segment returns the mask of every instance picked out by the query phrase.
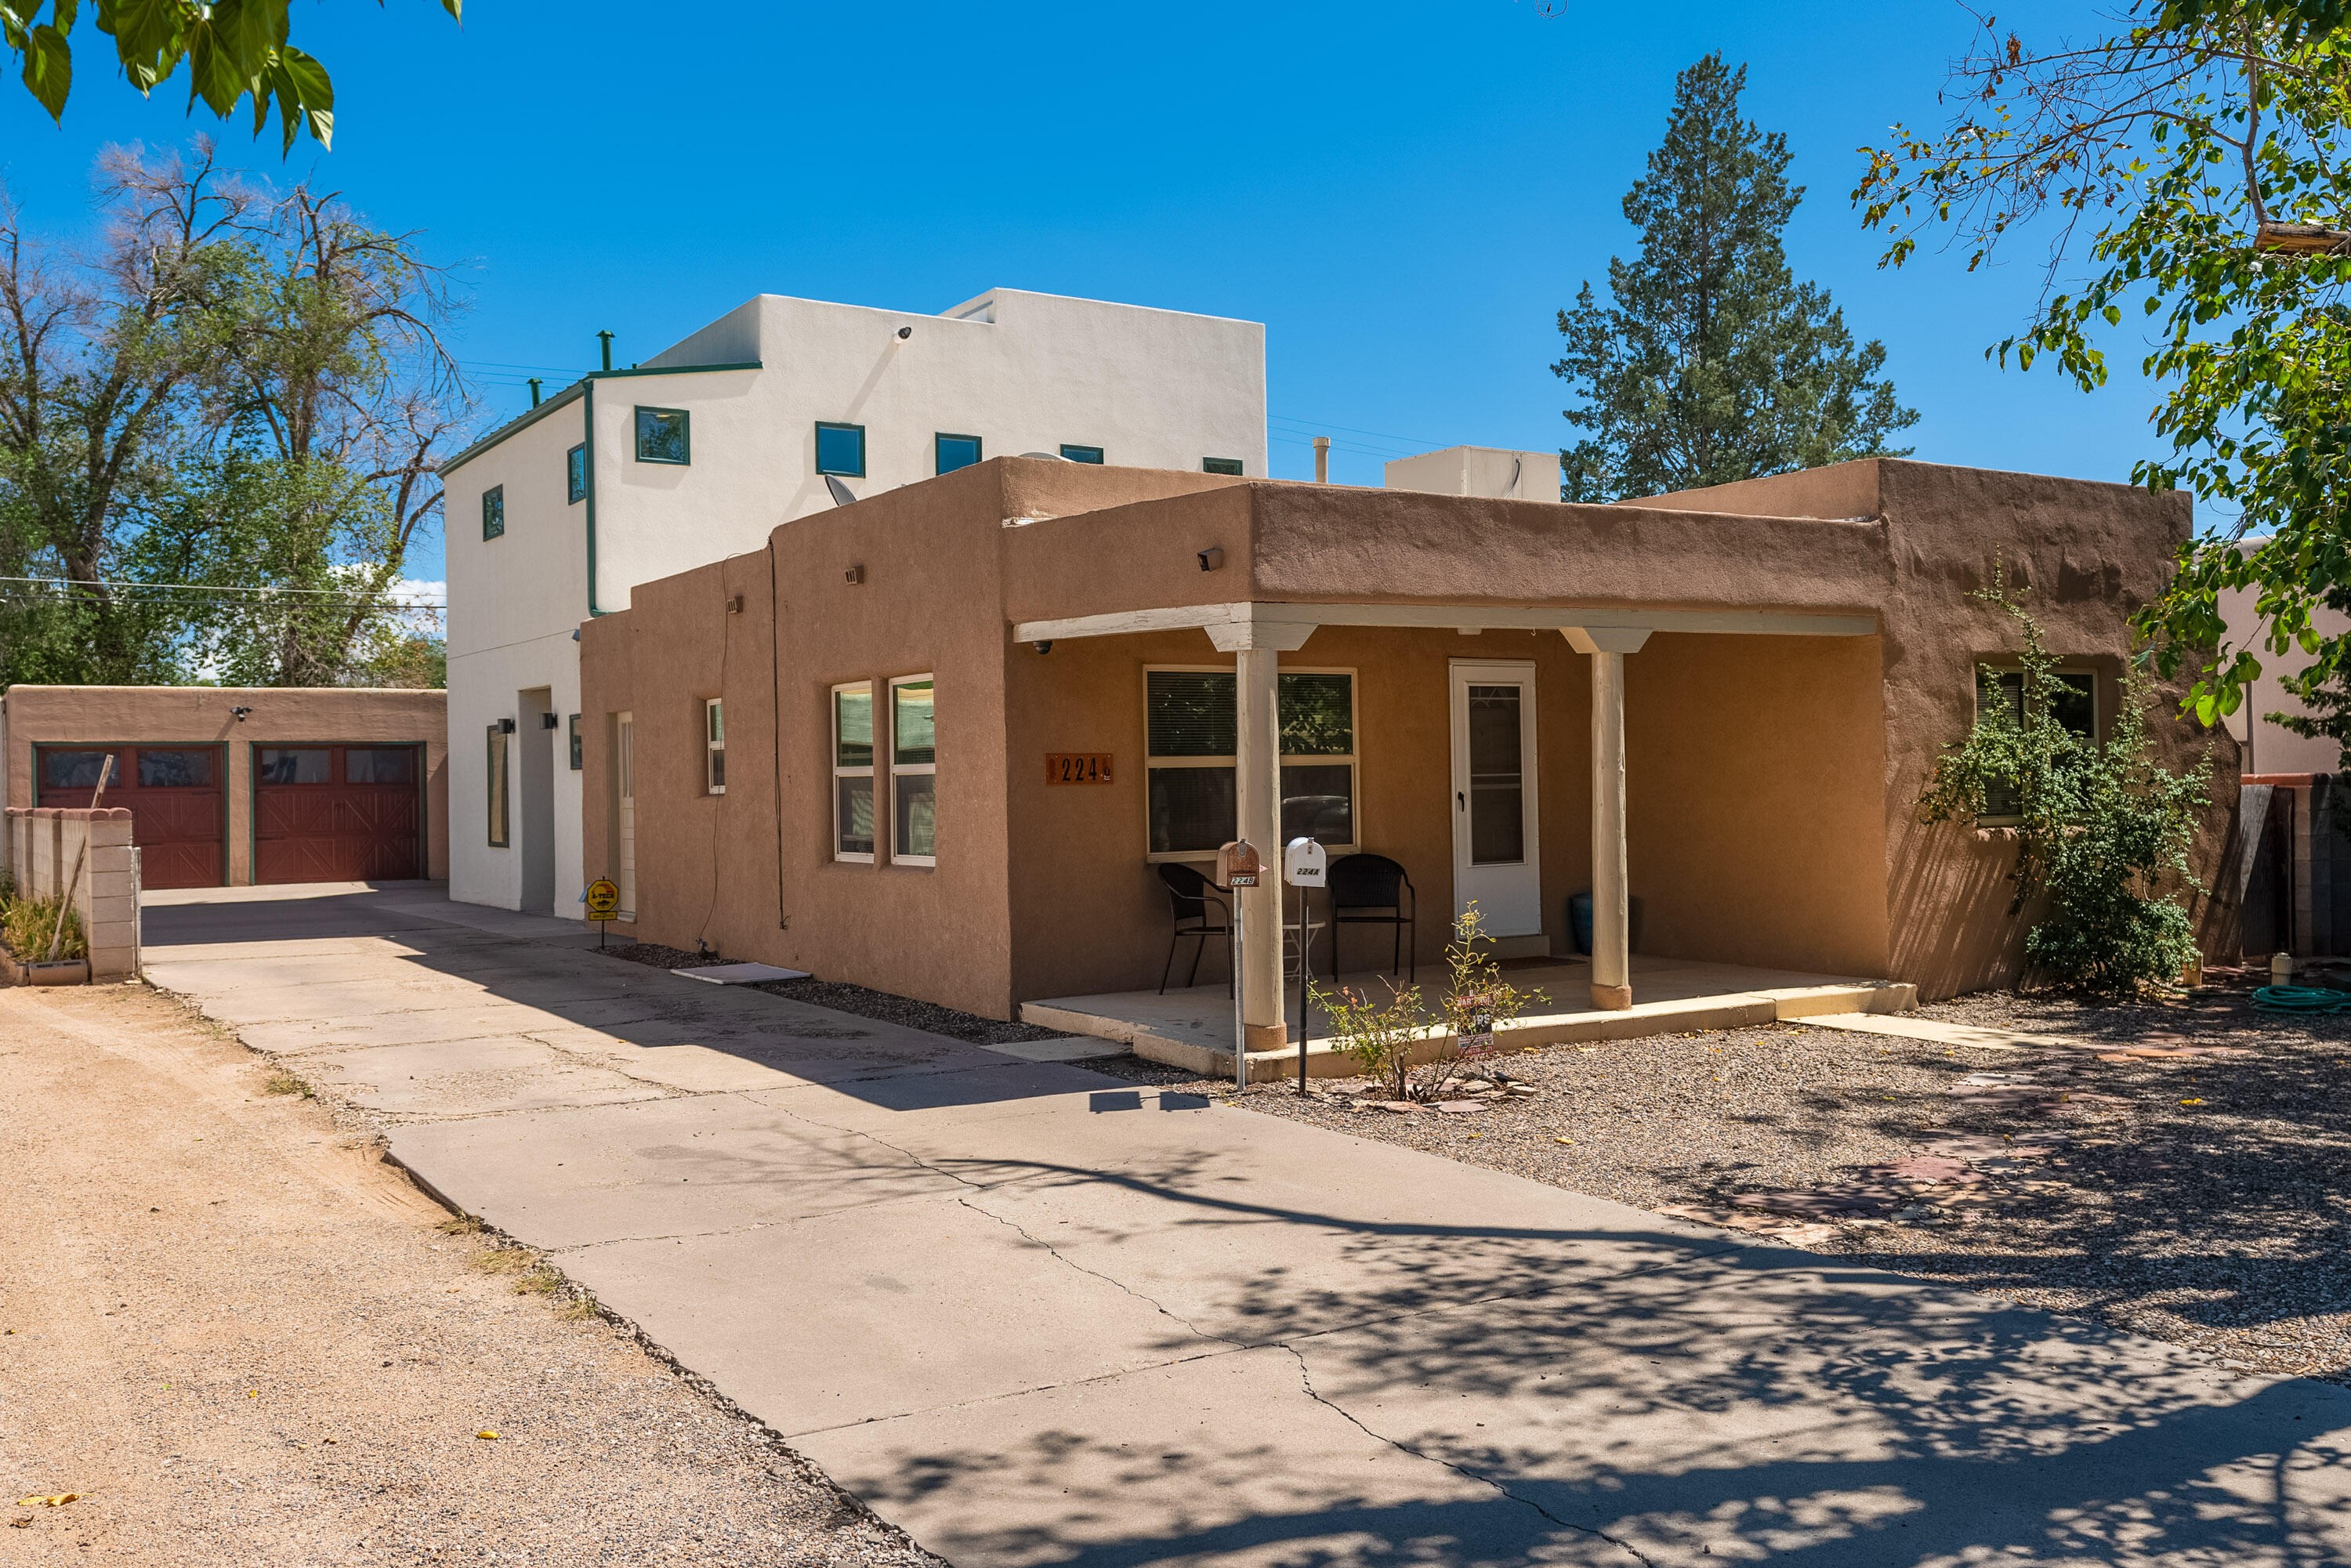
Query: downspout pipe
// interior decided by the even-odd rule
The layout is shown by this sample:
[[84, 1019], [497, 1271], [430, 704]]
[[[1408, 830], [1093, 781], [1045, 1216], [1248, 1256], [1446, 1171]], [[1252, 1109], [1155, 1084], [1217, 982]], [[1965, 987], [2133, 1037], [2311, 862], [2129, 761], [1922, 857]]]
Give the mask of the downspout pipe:
[[591, 620], [606, 613], [598, 604], [596, 444], [594, 438], [594, 376], [583, 378], [583, 428], [585, 483], [585, 542], [588, 612]]

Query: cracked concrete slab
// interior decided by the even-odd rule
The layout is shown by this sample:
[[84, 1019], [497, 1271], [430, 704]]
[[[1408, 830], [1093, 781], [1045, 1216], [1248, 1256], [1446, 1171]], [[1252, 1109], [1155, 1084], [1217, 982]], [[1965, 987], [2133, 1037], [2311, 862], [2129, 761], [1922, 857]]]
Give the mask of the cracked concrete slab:
[[[393, 1151], [429, 1183], [558, 1260], [604, 1301], [959, 1568], [1627, 1563], [1780, 1560], [1834, 1568], [2035, 1564], [2301, 1567], [2351, 1560], [2351, 1389], [2223, 1374], [2173, 1347], [1807, 1255], [1748, 1249], [1719, 1232], [1408, 1150], [772, 998], [631, 974], [563, 922], [434, 904], [429, 889], [269, 902], [240, 891], [225, 918], [182, 894], [149, 913], [156, 967], [207, 1006], [268, 978], [270, 1008], [327, 1007], [362, 995], [376, 1010], [287, 1016], [239, 1032], [402, 1108]], [[458, 1005], [408, 1009], [420, 971], [475, 992]], [[593, 1083], [615, 1103], [581, 1105], [562, 1086]]]

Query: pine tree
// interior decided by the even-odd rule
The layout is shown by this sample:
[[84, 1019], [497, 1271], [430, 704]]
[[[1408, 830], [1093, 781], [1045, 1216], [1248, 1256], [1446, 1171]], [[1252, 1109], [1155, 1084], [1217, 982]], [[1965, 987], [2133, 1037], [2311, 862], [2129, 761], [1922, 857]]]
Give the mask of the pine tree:
[[1886, 356], [1878, 340], [1856, 347], [1825, 289], [1792, 280], [1781, 235], [1804, 192], [1783, 178], [1791, 156], [1783, 135], [1764, 132], [1737, 113], [1746, 68], [1728, 68], [1718, 51], [1680, 73], [1666, 138], [1624, 200], [1624, 214], [1643, 235], [1637, 258], [1609, 262], [1610, 305], [1600, 305], [1588, 281], [1558, 322], [1568, 347], [1553, 371], [1574, 384], [1583, 404], [1564, 416], [1590, 437], [1562, 452], [1564, 500], [1611, 500], [1694, 488], [1865, 456], [1906, 455], [1885, 445], [1887, 435], [1917, 422], [1879, 374]]

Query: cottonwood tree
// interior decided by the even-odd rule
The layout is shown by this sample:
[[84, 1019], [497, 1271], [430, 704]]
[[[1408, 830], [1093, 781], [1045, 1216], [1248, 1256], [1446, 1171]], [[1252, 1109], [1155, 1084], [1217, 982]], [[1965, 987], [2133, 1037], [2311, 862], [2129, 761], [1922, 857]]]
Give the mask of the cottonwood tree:
[[440, 517], [437, 463], [470, 413], [469, 398], [437, 330], [453, 308], [444, 271], [423, 259], [413, 235], [381, 232], [308, 185], [273, 195], [221, 171], [208, 144], [192, 159], [111, 154], [104, 166], [108, 244], [90, 260], [28, 234], [11, 216], [0, 244], [0, 576], [63, 580], [61, 586], [15, 584], [0, 602], [0, 679], [149, 682], [203, 674], [254, 685], [350, 684], [425, 667], [412, 642], [432, 632], [395, 596], [410, 549]]
[[1886, 438], [1917, 421], [1881, 375], [1886, 355], [1877, 340], [1857, 346], [1825, 289], [1794, 279], [1783, 251], [1782, 232], [1804, 193], [1784, 178], [1791, 157], [1783, 135], [1765, 132], [1738, 113], [1746, 67], [1729, 68], [1716, 52], [1680, 73], [1665, 140], [1623, 201], [1624, 214], [1642, 234], [1635, 258], [1611, 258], [1605, 306], [1587, 282], [1557, 323], [1568, 348], [1552, 370], [1573, 384], [1583, 402], [1564, 416], [1590, 436], [1562, 453], [1564, 499], [1607, 500], [1708, 486], [1869, 455], [1898, 455]]
[[[1966, 249], [1973, 269], [2029, 226], [2044, 235], [2047, 282], [2035, 316], [1989, 352], [2024, 370], [2044, 360], [2089, 392], [2107, 381], [2106, 344], [2140, 352], [2142, 371], [2164, 388], [2150, 422], [2169, 451], [2137, 464], [2131, 480], [2158, 489], [2183, 487], [2237, 514], [2232, 523], [2189, 542], [2168, 590], [2136, 618], [2165, 673], [2195, 672], [2187, 702], [2206, 724], [2237, 709], [2268, 653], [2300, 648], [2317, 658], [2283, 685], [2307, 699], [2346, 676], [2346, 641], [2320, 634], [2312, 613], [2320, 605], [2351, 610], [2351, 424], [2345, 413], [2351, 388], [2351, 236], [2343, 232], [2351, 188], [2345, 155], [2351, 37], [2286, 5], [2213, 5], [2178, 21], [2146, 0], [2116, 30], [2083, 44], [2038, 48], [1986, 23], [1945, 93], [1959, 106], [1939, 131], [1896, 136], [1876, 150], [1856, 193], [1865, 222], [1888, 233], [1887, 265], [1903, 265], [1924, 235]], [[2252, 589], [2259, 623], [2248, 637], [2231, 638], [2218, 607], [2220, 591]]]
[[[249, 103], [257, 136], [276, 109], [287, 152], [304, 130], [324, 147], [332, 143], [334, 92], [328, 72], [318, 60], [290, 44], [289, 0], [98, 0], [89, 9], [96, 30], [111, 37], [115, 61], [128, 83], [144, 97], [171, 78], [183, 62], [189, 67], [189, 109], [201, 102], [222, 120]], [[0, 40], [20, 59], [22, 85], [60, 123], [73, 82], [73, 34], [84, 9], [78, 0], [0, 0]], [[439, 0], [451, 18], [461, 20], [461, 0]]]

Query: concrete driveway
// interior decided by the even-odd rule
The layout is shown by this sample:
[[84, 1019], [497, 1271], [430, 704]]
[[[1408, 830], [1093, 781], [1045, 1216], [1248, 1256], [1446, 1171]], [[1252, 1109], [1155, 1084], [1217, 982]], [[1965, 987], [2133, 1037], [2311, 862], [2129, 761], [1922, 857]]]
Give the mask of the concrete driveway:
[[1987, 1563], [2321, 1564], [2351, 1563], [2351, 1389], [2227, 1373], [2183, 1351], [1970, 1294], [1743, 1242], [1615, 1204], [1224, 1105], [602, 958], [571, 924], [468, 908], [416, 886], [154, 894], [146, 919], [151, 977], [387, 1121], [394, 1155], [444, 1196], [536, 1247], [916, 1539], [964, 1568], [1058, 1564], [1711, 1564], [1750, 1561], [1876, 1568]]

